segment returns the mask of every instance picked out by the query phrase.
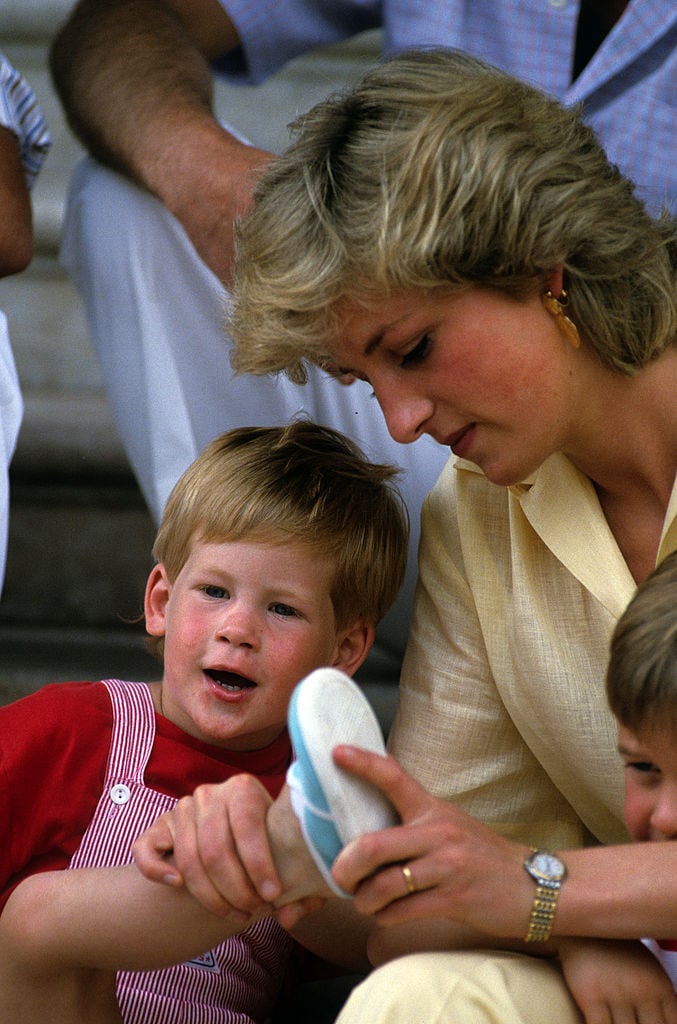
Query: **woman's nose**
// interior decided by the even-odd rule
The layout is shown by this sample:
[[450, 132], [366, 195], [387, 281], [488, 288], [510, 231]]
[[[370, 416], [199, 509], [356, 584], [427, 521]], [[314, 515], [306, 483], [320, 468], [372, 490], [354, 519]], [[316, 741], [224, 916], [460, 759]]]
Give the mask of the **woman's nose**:
[[413, 442], [425, 433], [434, 411], [434, 403], [426, 397], [404, 388], [392, 389], [386, 386], [374, 391], [384, 416], [389, 433], [395, 441], [405, 444]]

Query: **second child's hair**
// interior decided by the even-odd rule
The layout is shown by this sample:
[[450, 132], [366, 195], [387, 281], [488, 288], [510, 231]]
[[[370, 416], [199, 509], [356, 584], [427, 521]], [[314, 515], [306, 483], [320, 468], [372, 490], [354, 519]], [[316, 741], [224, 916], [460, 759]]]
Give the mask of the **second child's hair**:
[[612, 711], [620, 723], [636, 734], [661, 726], [677, 726], [677, 551], [667, 556], [639, 588], [616, 626], [611, 643], [611, 652], [607, 675], [607, 697]]
[[180, 478], [169, 496], [153, 549], [154, 558], [163, 564], [171, 582], [175, 581], [187, 559], [195, 538], [208, 543], [243, 540], [270, 543], [301, 542], [336, 565], [331, 596], [338, 629], [360, 620], [376, 624], [393, 603], [401, 585], [406, 563], [408, 539], [408, 517], [403, 500], [392, 482], [398, 471], [393, 466], [369, 463], [354, 443], [335, 430], [306, 421], [297, 421], [283, 427], [246, 427], [229, 431], [213, 440]]

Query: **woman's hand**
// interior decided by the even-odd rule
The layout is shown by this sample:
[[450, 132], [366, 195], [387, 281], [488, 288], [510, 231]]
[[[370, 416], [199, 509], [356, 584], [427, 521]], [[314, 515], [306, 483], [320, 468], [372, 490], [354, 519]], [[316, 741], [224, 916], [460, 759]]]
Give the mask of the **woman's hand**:
[[520, 939], [526, 934], [535, 885], [522, 867], [529, 848], [505, 839], [444, 800], [431, 796], [392, 759], [344, 745], [333, 752], [337, 765], [375, 785], [387, 795], [400, 815], [402, 825], [363, 836], [347, 846], [335, 861], [332, 872], [338, 884], [353, 895], [356, 908], [361, 914], [373, 914], [379, 926], [388, 927], [427, 918], [446, 918], [490, 935]]
[[200, 786], [189, 796], [180, 800], [171, 811], [163, 815], [135, 842], [134, 855], [139, 870], [150, 880], [177, 887], [184, 886], [201, 905], [233, 925], [245, 926], [253, 916], [275, 912], [281, 926], [291, 931], [306, 915], [321, 908], [331, 892], [323, 882], [306, 848], [285, 787], [275, 803], [256, 777], [242, 773], [221, 784]]
[[134, 858], [141, 872], [151, 880], [186, 888], [207, 909], [232, 921], [238, 912], [244, 924], [254, 913], [272, 912], [272, 902], [281, 895], [282, 888], [270, 848], [265, 818], [273, 800], [254, 776], [241, 774], [219, 785], [199, 786], [191, 796], [182, 799], [137, 840], [134, 846]]

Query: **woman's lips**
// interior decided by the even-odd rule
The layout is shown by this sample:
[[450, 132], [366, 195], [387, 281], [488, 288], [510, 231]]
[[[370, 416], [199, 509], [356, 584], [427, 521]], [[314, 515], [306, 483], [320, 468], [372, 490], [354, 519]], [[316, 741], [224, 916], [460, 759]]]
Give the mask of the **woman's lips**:
[[449, 436], [446, 443], [455, 455], [459, 457], [465, 457], [472, 443], [475, 427], [475, 423], [470, 423], [465, 425], [462, 429]]

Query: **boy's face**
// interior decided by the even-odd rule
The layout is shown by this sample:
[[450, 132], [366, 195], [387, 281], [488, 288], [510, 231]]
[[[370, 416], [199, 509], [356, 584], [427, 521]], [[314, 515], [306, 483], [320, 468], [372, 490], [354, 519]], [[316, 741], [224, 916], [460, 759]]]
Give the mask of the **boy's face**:
[[292, 689], [307, 674], [317, 667], [333, 665], [351, 674], [365, 657], [373, 637], [373, 628], [359, 625], [337, 633], [330, 593], [335, 565], [300, 542], [279, 544], [242, 541], [207, 543], [195, 540], [188, 559], [172, 585], [160, 564], [150, 574], [146, 592], [146, 628], [151, 635], [164, 637], [164, 674], [160, 692], [155, 692], [156, 704], [164, 715], [188, 733], [207, 742], [235, 750], [258, 750], [273, 741], [283, 730]]
[[628, 830], [635, 841], [663, 841], [677, 838], [677, 745], [674, 738], [674, 730], [667, 726], [652, 730], [639, 736], [624, 726], [619, 726], [619, 749], [625, 765], [625, 790], [624, 813]]

